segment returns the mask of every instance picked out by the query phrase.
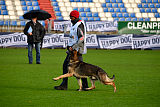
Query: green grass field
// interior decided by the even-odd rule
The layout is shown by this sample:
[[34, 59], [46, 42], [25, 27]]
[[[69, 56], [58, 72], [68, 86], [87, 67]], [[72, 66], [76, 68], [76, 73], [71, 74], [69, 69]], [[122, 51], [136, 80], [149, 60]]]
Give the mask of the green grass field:
[[[0, 48], [0, 107], [26, 107], [30, 106], [37, 107], [93, 107], [159, 107], [160, 101], [160, 51], [156, 50], [153, 51], [149, 50], [88, 50], [87, 54], [83, 56], [85, 62], [100, 66], [102, 68], [107, 72], [110, 77], [115, 73], [115, 81], [117, 88], [117, 92], [114, 94], [112, 86], [106, 86], [102, 84], [98, 81], [96, 83], [96, 89], [91, 91], [84, 91], [80, 92], [75, 90], [78, 89], [78, 84], [76, 78], [74, 77], [69, 78], [68, 90], [54, 90], [53, 87], [60, 84], [62, 80], [57, 81], [53, 81], [52, 78], [58, 76], [62, 74], [62, 67], [66, 54], [64, 49], [45, 49], [41, 50], [41, 64], [39, 65], [35, 64], [35, 49], [34, 52], [34, 60], [33, 64], [28, 64], [27, 49], [4, 49]], [[89, 80], [88, 78], [89, 85], [91, 85]]]

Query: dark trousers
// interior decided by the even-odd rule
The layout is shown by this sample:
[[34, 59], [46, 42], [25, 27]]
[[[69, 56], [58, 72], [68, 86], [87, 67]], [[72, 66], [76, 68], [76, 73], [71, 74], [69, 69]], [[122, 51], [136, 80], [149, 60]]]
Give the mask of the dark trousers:
[[32, 54], [33, 46], [35, 44], [36, 54], [36, 62], [39, 63], [40, 63], [40, 42], [37, 42], [37, 43], [28, 43], [28, 55], [29, 63], [32, 63], [33, 62], [33, 58]]
[[[69, 55], [68, 53], [64, 61], [63, 66], [63, 74], [64, 74], [68, 73], [68, 69], [69, 59]], [[81, 79], [82, 81], [82, 88], [88, 88], [88, 85], [87, 78], [83, 78]], [[63, 80], [61, 84], [61, 86], [67, 87], [68, 85], [68, 78], [63, 78]], [[83, 60], [82, 56], [78, 56], [78, 57], [82, 62]]]

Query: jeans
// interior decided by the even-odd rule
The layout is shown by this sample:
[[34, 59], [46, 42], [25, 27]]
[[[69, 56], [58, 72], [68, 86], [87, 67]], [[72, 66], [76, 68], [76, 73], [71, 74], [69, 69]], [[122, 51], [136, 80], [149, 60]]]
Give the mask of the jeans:
[[[68, 69], [69, 59], [69, 55], [68, 53], [63, 64], [63, 74], [64, 74], [68, 73]], [[82, 81], [82, 88], [88, 88], [88, 85], [87, 78], [83, 78], [81, 79]], [[67, 87], [68, 85], [68, 78], [63, 78], [63, 80], [61, 84], [61, 86]], [[79, 60], [83, 61], [83, 60], [82, 56], [78, 56]]]
[[38, 41], [38, 43], [28, 43], [28, 53], [29, 63], [32, 63], [33, 62], [33, 58], [32, 54], [33, 46], [35, 44], [36, 54], [36, 63], [40, 63], [40, 43]]

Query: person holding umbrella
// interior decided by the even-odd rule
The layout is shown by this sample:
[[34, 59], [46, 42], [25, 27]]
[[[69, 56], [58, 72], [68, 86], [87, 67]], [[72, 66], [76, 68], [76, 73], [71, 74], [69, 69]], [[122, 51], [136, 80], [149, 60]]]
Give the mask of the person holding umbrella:
[[28, 54], [29, 64], [32, 64], [33, 63], [33, 59], [32, 52], [33, 46], [35, 43], [36, 55], [36, 64], [41, 64], [40, 59], [40, 45], [42, 45], [43, 40], [45, 33], [45, 28], [36, 20], [40, 19], [38, 20], [44, 20], [51, 17], [51, 14], [50, 16], [46, 16], [45, 18], [45, 14], [48, 14], [45, 11], [41, 10], [34, 10], [30, 11], [23, 15], [24, 19], [28, 19], [32, 21], [29, 21], [26, 25], [24, 29], [24, 34], [27, 35], [28, 50]]
[[[70, 34], [69, 43], [67, 47], [68, 51], [67, 52], [66, 51], [67, 55], [63, 64], [63, 74], [69, 73], [68, 72], [69, 56], [69, 51], [77, 50], [78, 54], [78, 58], [82, 61], [83, 61], [82, 54], [86, 54], [87, 53], [87, 49], [85, 45], [85, 44], [86, 28], [84, 22], [79, 19], [79, 12], [75, 10], [73, 10], [70, 14], [70, 16], [71, 22], [73, 26], [71, 27]], [[68, 84], [68, 78], [64, 78], [62, 83], [58, 86], [53, 87], [57, 90], [67, 90]], [[88, 88], [88, 83], [86, 78], [82, 78], [82, 90], [86, 91], [85, 90], [85, 88]]]

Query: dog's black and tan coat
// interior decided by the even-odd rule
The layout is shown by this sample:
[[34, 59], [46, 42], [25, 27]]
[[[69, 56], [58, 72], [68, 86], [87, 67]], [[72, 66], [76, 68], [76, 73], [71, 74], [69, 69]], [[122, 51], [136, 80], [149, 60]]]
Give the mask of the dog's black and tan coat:
[[96, 80], [100, 80], [101, 82], [102, 83], [106, 85], [112, 85], [114, 89], [114, 92], [116, 92], [116, 87], [114, 81], [114, 74], [112, 78], [109, 78], [106, 72], [101, 68], [97, 66], [83, 62], [84, 61], [79, 61], [78, 57], [77, 56], [77, 51], [73, 51], [71, 52], [70, 53], [70, 61], [68, 67], [68, 73], [55, 78], [53, 78], [53, 80], [57, 80], [67, 77], [75, 76], [77, 78], [79, 86], [79, 91], [83, 90], [82, 89], [82, 84], [80, 78], [85, 78], [89, 77], [91, 80], [91, 84], [93, 85], [89, 88], [86, 88], [86, 90], [90, 90], [95, 89], [95, 82]]

